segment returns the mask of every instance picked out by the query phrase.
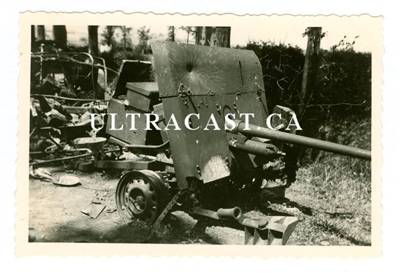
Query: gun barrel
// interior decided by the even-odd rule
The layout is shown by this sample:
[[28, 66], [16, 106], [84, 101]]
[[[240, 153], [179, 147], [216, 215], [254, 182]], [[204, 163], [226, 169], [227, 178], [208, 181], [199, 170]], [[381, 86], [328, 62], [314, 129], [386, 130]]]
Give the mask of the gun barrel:
[[239, 132], [245, 135], [264, 138], [272, 139], [308, 147], [335, 153], [349, 156], [366, 160], [371, 160], [371, 152], [363, 149], [352, 147], [330, 142], [292, 134], [272, 130], [262, 127], [251, 124], [246, 124], [239, 120], [235, 120], [235, 127], [229, 132]]

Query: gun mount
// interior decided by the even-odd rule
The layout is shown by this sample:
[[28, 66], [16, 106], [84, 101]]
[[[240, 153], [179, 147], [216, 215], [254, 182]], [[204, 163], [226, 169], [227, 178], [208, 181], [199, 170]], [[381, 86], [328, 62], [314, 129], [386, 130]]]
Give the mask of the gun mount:
[[[99, 160], [96, 166], [129, 169], [119, 181], [116, 191], [117, 210], [125, 217], [141, 220], [156, 226], [172, 211], [181, 209], [197, 219], [207, 219], [207, 224], [229, 226], [245, 230], [245, 244], [285, 244], [298, 221], [296, 217], [270, 216], [253, 219], [246, 216], [246, 211], [254, 208], [263, 201], [259, 194], [271, 188], [261, 186], [264, 181], [272, 181], [278, 184], [279, 192], [283, 194], [285, 188], [295, 181], [297, 158], [292, 152], [292, 144], [297, 144], [363, 159], [371, 159], [370, 152], [355, 148], [295, 135], [295, 130], [287, 125], [295, 113], [289, 108], [276, 105], [271, 118], [268, 111], [261, 67], [258, 59], [252, 51], [162, 42], [157, 42], [152, 45], [154, 57], [153, 69], [155, 73], [156, 82], [119, 82], [118, 86], [127, 92], [120, 92], [109, 102], [109, 115], [106, 126], [109, 142], [135, 154], [136, 160]], [[274, 131], [264, 127], [268, 118]]]

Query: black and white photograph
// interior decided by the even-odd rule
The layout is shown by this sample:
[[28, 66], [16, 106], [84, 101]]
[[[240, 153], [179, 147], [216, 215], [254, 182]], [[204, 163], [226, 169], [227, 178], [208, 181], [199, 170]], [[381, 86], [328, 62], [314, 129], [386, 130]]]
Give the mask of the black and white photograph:
[[27, 171], [19, 182], [23, 189], [16, 198], [27, 196], [24, 231], [16, 236], [33, 252], [45, 243], [57, 243], [96, 248], [96, 244], [109, 246], [218, 245], [225, 246], [262, 247], [285, 246], [280, 251], [294, 246], [320, 247], [321, 251], [333, 251], [332, 246], [350, 247], [351, 251], [346, 257], [358, 257], [357, 253], [373, 253], [380, 244], [380, 235], [374, 228], [380, 223], [379, 134], [380, 89], [377, 79], [383, 69], [378, 65], [383, 51], [380, 29], [381, 20], [370, 16], [305, 18], [270, 16], [261, 17], [221, 15], [221, 21], [197, 16], [195, 20], [185, 20], [167, 15], [135, 14], [111, 20], [91, 20], [90, 16], [74, 21], [69, 14], [38, 16], [32, 13], [22, 23], [26, 64], [23, 78], [29, 81], [21, 91], [27, 106], [20, 109], [20, 130], [25, 142], [18, 150], [26, 155], [22, 168]]

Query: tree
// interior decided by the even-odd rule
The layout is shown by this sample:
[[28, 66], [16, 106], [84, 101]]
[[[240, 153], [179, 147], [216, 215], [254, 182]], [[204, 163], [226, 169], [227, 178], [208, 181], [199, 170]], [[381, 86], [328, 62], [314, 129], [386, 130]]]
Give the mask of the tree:
[[230, 47], [230, 36], [231, 28], [229, 27], [196, 27], [196, 44], [198, 44], [206, 46], [229, 47]]
[[303, 72], [303, 79], [301, 92], [300, 97], [300, 104], [299, 111], [300, 119], [304, 114], [304, 112], [309, 101], [315, 88], [316, 78], [318, 71], [320, 45], [321, 39], [325, 36], [321, 33], [322, 27], [308, 27], [303, 35], [303, 37], [308, 35], [308, 39]]
[[100, 35], [104, 38], [101, 41], [101, 43], [102, 45], [106, 45], [110, 47], [112, 47], [115, 43], [114, 32], [115, 34], [115, 26], [106, 26], [102, 34]]
[[173, 26], [168, 26], [168, 36], [167, 40], [170, 41], [174, 42], [175, 40], [175, 27]]
[[190, 35], [195, 36], [196, 36], [196, 31], [194, 27], [188, 26], [181, 26], [179, 29], [183, 30], [187, 32], [187, 41], [185, 42], [189, 43], [189, 39]]
[[35, 42], [35, 25], [31, 25], [31, 47], [32, 49]]
[[89, 53], [94, 56], [98, 56], [99, 52], [98, 43], [98, 26], [88, 26], [89, 44]]
[[122, 42], [123, 40], [124, 59], [128, 58], [127, 57], [127, 46], [131, 44], [130, 33], [132, 29], [133, 28], [128, 28], [125, 26], [121, 26], [119, 27], [122, 32], [123, 37]]
[[46, 39], [45, 32], [45, 26], [43, 25], [38, 25], [37, 28], [37, 38], [40, 42], [40, 40], [44, 40]]
[[132, 43], [131, 34], [132, 28], [124, 26], [106, 26], [101, 35], [101, 45], [109, 47], [101, 53], [101, 57], [105, 59], [107, 66], [111, 68], [116, 70], [121, 66], [122, 60], [127, 59], [132, 59], [135, 54]]
[[64, 25], [54, 25], [53, 27], [53, 31], [54, 41], [62, 45], [67, 45], [67, 35], [66, 26]]
[[147, 52], [148, 48], [148, 42], [151, 38], [152, 36], [150, 33], [150, 28], [146, 29], [146, 26], [144, 26], [137, 30], [139, 41], [139, 43], [138, 48], [141, 53], [144, 54]]

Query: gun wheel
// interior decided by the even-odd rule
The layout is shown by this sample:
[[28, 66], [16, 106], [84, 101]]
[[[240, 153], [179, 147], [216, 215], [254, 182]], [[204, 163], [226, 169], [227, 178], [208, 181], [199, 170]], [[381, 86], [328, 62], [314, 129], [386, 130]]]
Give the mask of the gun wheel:
[[169, 201], [167, 189], [161, 177], [156, 172], [145, 170], [140, 171], [133, 171], [125, 174], [120, 180], [117, 186], [116, 193], [116, 203], [118, 211], [123, 217], [131, 219], [138, 219], [150, 224], [154, 222], [165, 207]]

